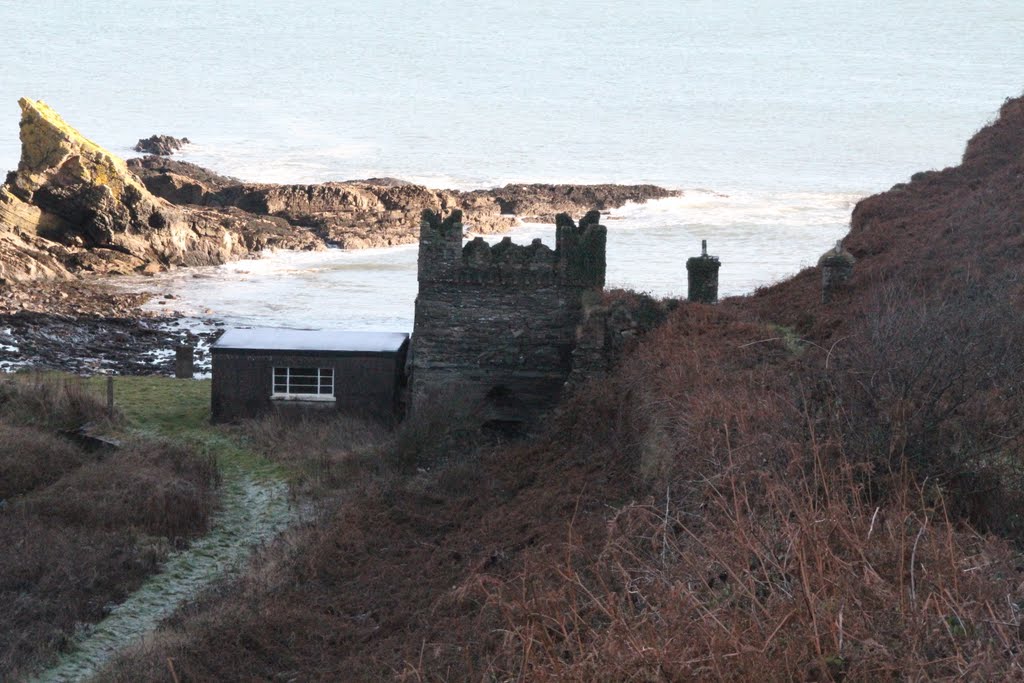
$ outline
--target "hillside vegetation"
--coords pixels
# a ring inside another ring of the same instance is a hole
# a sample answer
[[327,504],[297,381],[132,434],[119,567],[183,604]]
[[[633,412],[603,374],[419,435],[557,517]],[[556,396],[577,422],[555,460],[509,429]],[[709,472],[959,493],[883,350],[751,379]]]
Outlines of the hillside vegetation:
[[[382,449],[405,449],[406,457],[373,458],[349,449],[343,437],[309,457],[323,463],[348,463],[338,506],[260,555],[247,578],[180,611],[153,645],[124,656],[105,676],[118,680],[637,680],[1002,680],[1022,678],[1022,435],[1024,431],[1024,343],[1020,266],[1024,248],[1024,100],[1016,99],[968,144],[961,167],[926,173],[857,205],[846,246],[858,259],[851,285],[827,306],[820,303],[820,272],[810,268],[784,283],[716,306],[682,305],[642,341],[611,377],[584,387],[566,400],[543,434],[530,442],[508,445],[466,443],[452,418],[402,428],[433,448],[411,448],[402,436]],[[300,460],[308,449],[294,438],[288,453]]]
[[[145,577],[157,571],[169,552],[206,531],[215,501],[214,490],[219,478],[214,462],[179,443],[126,431],[127,424],[121,414],[109,415],[99,394],[76,378],[36,375],[5,378],[0,383],[0,545],[4,550],[0,555],[0,679],[21,680],[31,672],[52,663],[84,625],[100,621],[116,603],[140,586]],[[119,449],[97,448],[74,438],[84,424],[101,433],[119,433],[124,436]]]

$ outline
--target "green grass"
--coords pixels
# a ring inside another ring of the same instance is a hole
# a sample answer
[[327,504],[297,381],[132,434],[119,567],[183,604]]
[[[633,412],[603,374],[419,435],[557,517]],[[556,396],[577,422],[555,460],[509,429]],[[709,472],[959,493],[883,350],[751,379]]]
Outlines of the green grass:
[[[154,431],[164,436],[171,437],[183,435],[199,430],[210,430],[210,380],[180,380],[166,377],[144,376],[124,376],[114,378],[115,405],[124,415],[132,426],[147,431]],[[106,377],[93,377],[88,381],[96,386],[97,391],[105,391]]]
[[[114,400],[116,408],[123,414],[130,430],[186,442],[202,454],[215,456],[223,469],[240,468],[255,476],[279,480],[290,475],[282,467],[255,454],[227,429],[210,423],[210,380],[187,380],[153,376],[119,376],[114,378]],[[101,393],[106,391],[106,377],[94,377],[87,380],[88,385]]]
[[767,325],[773,332],[777,333],[787,351],[792,355],[797,356],[801,355],[806,348],[807,342],[798,335],[795,330],[788,326],[773,324]]

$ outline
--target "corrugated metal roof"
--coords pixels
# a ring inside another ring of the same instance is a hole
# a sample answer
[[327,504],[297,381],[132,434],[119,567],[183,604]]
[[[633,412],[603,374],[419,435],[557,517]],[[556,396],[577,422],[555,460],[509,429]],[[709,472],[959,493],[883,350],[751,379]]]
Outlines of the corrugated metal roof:
[[238,328],[227,330],[211,347],[215,349],[306,351],[369,352],[376,353],[397,352],[410,335],[403,333],[326,330],[307,330],[283,328]]

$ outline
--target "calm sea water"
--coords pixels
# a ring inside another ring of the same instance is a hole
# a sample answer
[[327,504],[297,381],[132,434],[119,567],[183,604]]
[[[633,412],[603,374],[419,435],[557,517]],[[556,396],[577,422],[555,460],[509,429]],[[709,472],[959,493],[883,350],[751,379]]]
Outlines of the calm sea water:
[[[157,132],[188,136],[197,143],[181,157],[247,180],[306,182],[389,175],[440,187],[485,187],[512,181],[653,182],[688,191],[683,198],[619,210],[610,219],[609,282],[661,294],[678,293],[685,287],[683,263],[705,237],[723,261],[722,291],[735,295],[792,273],[812,261],[845,232],[854,199],[905,179],[913,172],[957,163],[967,137],[993,117],[1004,98],[1024,91],[1024,3],[1016,0],[964,3],[948,1],[774,2],[523,0],[503,6],[473,2],[291,2],[176,0],[128,3],[0,0],[0,166],[14,168],[19,154],[16,99],[23,95],[44,99],[94,140],[126,156],[133,141]],[[365,252],[285,255],[193,274],[173,273],[145,284],[178,295],[172,306],[244,323],[409,328],[415,287],[414,248]]]

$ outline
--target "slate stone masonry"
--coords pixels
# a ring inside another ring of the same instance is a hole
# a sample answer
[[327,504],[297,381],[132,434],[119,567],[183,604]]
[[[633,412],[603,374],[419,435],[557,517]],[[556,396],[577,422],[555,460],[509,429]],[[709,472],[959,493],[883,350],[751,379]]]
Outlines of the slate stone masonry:
[[578,328],[583,319],[583,301],[587,292],[599,291],[604,287],[606,228],[599,224],[600,213],[592,210],[576,225],[566,213],[556,216],[556,243],[554,251],[538,239],[527,245],[516,245],[508,237],[492,247],[480,237],[463,245],[462,215],[456,210],[444,219],[428,209],[422,214],[418,268],[419,292],[416,301],[411,363],[410,410],[424,410],[434,400],[458,400],[480,408],[484,422],[513,429],[528,425],[556,403],[572,368]]
[[702,254],[698,257],[689,258],[686,263],[688,275],[688,300],[692,302],[707,303],[716,303],[718,296],[718,275],[721,264],[718,258],[707,253],[707,241],[702,239]]
[[845,287],[847,282],[852,276],[856,259],[847,251],[843,247],[840,239],[833,248],[819,259],[819,266],[822,272],[822,304],[830,304],[834,297]]

